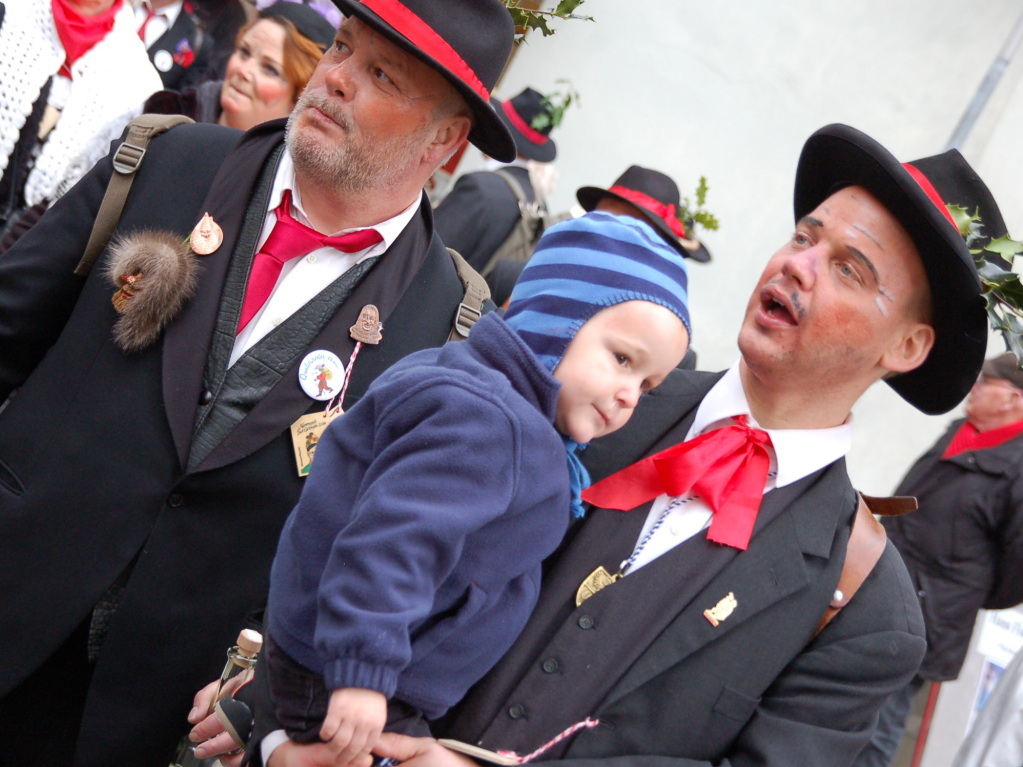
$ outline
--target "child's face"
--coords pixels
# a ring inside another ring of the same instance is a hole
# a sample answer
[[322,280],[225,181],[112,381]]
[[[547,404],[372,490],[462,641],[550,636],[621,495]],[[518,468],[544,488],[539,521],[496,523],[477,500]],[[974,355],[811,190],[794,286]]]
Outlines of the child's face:
[[562,385],[556,408],[555,427],[577,443],[585,443],[619,429],[629,420],[641,394],[657,386],[680,362],[688,347],[688,333],[680,319],[665,307],[646,301],[637,300],[622,303],[600,311],[587,321],[574,336],[553,375]]

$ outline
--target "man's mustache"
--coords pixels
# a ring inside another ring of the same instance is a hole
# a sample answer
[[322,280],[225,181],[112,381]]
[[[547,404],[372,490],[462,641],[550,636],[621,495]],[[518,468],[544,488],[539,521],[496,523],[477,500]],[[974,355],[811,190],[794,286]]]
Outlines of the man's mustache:
[[340,113],[327,97],[320,94],[307,92],[300,97],[299,106],[304,107],[312,106],[318,109],[324,113],[339,125],[344,132],[349,132],[351,128],[351,123],[348,117]]

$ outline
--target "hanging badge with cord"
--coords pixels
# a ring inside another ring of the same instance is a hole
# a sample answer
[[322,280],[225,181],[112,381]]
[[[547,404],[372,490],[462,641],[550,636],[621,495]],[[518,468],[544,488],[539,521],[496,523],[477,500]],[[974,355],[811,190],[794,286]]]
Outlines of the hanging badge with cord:
[[344,412],[342,407],[356,359],[364,343],[378,344],[382,337],[381,332],[383,327],[379,320],[379,312],[374,305],[365,305],[358,320],[350,329],[350,334],[356,343],[347,365],[342,366],[338,357],[329,351],[319,350],[312,352],[305,357],[299,367],[299,383],[305,393],[313,399],[327,402],[324,411],[304,415],[291,424],[291,430],[296,466],[300,478],[309,474],[318,441],[329,424]]

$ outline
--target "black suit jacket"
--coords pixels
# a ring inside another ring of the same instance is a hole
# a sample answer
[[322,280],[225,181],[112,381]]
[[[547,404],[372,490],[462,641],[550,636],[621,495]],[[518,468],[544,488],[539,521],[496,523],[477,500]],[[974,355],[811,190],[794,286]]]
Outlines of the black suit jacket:
[[[197,292],[155,345],[138,353],[124,353],[112,340],[114,286],[101,257],[86,280],[73,275],[111,172],[110,158],[102,161],[0,260],[0,399],[18,390],[0,416],[0,697],[37,666],[90,614],[105,589],[130,565],[132,574],[94,671],[77,748],[80,765],[164,765],[188,727],[184,719],[196,690],[220,672],[225,650],[264,603],[269,571],[280,528],[303,487],[294,463],[289,426],[299,415],[323,407],[300,392],[295,365],[194,471],[184,469],[224,278],[256,177],[282,136],[283,121],[274,121],[245,134],[211,125],[181,126],[157,137],[150,145],[119,223],[119,233],[146,227],[172,231],[184,238],[207,210],[224,229],[225,241],[216,253],[201,258]],[[348,402],[358,397],[377,374],[409,351],[444,342],[464,291],[448,255],[433,232],[426,196],[419,213],[307,348],[331,350],[346,361],[354,345],[348,334],[362,307],[397,289],[398,304],[386,318],[382,344],[362,349],[350,384]]]
[[[896,551],[890,545],[853,600],[816,639],[813,631],[829,603],[843,564],[856,498],[841,460],[807,478],[766,494],[749,549],[740,553],[696,537],[575,608],[574,589],[598,563],[613,569],[632,549],[646,513],[592,512],[552,561],[534,618],[506,657],[435,730],[438,735],[527,753],[585,715],[600,723],[562,742],[547,754],[570,765],[615,765],[834,767],[850,764],[870,736],[880,704],[914,674],[924,651],[923,626],[915,594]],[[595,480],[684,438],[700,401],[717,377],[678,370],[642,403],[625,429],[591,445],[586,458]],[[734,612],[714,627],[703,614],[731,593],[737,602]]]
[[[174,22],[148,49],[149,56],[160,75],[165,89],[180,90],[197,84],[209,76],[209,72],[214,41],[193,9],[190,3],[186,2]],[[162,61],[171,61],[171,67],[165,71],[156,66],[158,54]]]
[[[505,241],[520,217],[517,199],[506,181],[496,173],[487,170],[462,175],[434,211],[437,231],[446,245],[457,251],[477,270],[483,269],[497,248]],[[511,174],[520,184],[529,201],[535,200],[527,169],[516,166],[501,169]]]
[[957,678],[965,659],[979,609],[1005,609],[1023,602],[1023,435],[993,447],[962,452],[944,461],[941,457],[964,421],[956,420],[944,435],[916,461],[898,487],[897,494],[917,496],[921,506],[917,513],[883,519],[886,530],[903,557],[919,595],[927,629],[928,649],[918,675],[927,680],[944,681]]

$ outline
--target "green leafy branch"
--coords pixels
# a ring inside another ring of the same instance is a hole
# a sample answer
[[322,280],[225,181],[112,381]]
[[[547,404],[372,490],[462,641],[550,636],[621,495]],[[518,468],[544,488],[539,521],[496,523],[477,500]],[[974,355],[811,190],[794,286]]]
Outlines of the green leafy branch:
[[1023,242],[1013,240],[1008,234],[985,242],[984,227],[977,208],[972,214],[968,209],[955,205],[946,205],[974,258],[982,284],[982,290],[991,327],[1002,334],[1007,350],[1012,351],[1023,364],[1023,283],[1015,272],[1006,270],[996,262],[989,261],[985,254],[992,254],[1011,265],[1016,257],[1023,254]]
[[516,37],[516,42],[521,42],[529,30],[536,30],[546,37],[554,34],[554,30],[549,26],[548,21],[556,19],[571,19],[593,21],[592,17],[575,14],[576,10],[585,0],[560,0],[553,10],[543,10],[526,7],[521,4],[524,0],[504,0],[515,24],[517,32]]
[[704,207],[709,187],[705,177],[701,176],[695,194],[695,206],[688,196],[681,199],[677,214],[679,219],[687,229],[687,236],[692,237],[694,233],[694,223],[710,231],[716,231],[719,227],[719,222],[716,216]]
[[561,124],[565,112],[572,104],[580,102],[580,97],[578,93],[567,79],[557,79],[556,83],[565,85],[564,91],[556,91],[543,97],[542,102],[543,111],[534,116],[530,122],[530,126],[535,130],[542,131],[548,128],[554,128]]

